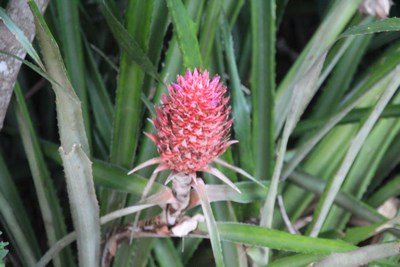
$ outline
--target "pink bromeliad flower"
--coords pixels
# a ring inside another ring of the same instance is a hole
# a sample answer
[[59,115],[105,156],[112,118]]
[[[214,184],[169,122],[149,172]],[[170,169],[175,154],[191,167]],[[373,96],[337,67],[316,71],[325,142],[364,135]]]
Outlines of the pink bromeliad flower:
[[230,130],[233,121],[230,117],[231,109],[228,103],[227,88],[220,80],[220,76],[209,77],[209,72],[196,70],[192,72],[188,70],[184,76],[177,76],[177,83],[168,85],[168,95],[162,95],[161,104],[156,107],[156,118],[152,120],[156,130],[155,134],[145,133],[156,145],[160,156],[149,160],[141,164],[129,172],[129,174],[148,166],[155,164],[160,164],[155,170],[150,180],[154,180],[157,173],[169,169],[171,173],[167,181],[173,180],[175,175],[185,175],[196,179],[196,172],[205,172],[210,173],[240,192],[238,188],[221,172],[210,164],[214,162],[236,171],[253,180],[254,178],[244,171],[217,158],[232,144],[238,142],[230,139]]

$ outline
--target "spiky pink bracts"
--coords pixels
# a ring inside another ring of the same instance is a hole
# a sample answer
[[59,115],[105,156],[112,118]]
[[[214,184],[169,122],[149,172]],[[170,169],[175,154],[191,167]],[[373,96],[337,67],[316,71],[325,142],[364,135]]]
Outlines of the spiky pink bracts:
[[238,191],[237,187],[222,173],[217,168],[211,167],[209,163],[216,162],[234,170],[251,179],[250,174],[217,158],[230,146],[238,141],[230,141],[230,130],[233,121],[230,117],[231,108],[228,104],[227,88],[222,83],[217,75],[210,79],[208,72],[195,69],[192,73],[189,69],[184,76],[177,75],[177,83],[168,85],[168,95],[162,95],[161,104],[156,107],[156,117],[152,121],[157,131],[153,134],[145,133],[156,144],[160,157],[149,160],[134,168],[129,174],[148,166],[159,163],[151,178],[155,180],[155,174],[166,169],[171,171],[170,180],[176,174],[184,174],[195,178],[197,171],[203,171],[212,174]]

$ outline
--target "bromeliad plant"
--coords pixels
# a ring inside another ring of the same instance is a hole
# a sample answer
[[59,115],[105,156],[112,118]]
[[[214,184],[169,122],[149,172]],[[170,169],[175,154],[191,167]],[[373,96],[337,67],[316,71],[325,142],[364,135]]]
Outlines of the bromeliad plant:
[[[27,0],[36,27],[37,47],[20,29],[13,5],[9,14],[0,7],[0,32],[7,30],[16,37],[10,51],[0,51],[0,79],[16,77],[16,62],[22,62],[41,77],[24,68],[14,89],[14,97],[0,140],[0,222],[5,231],[1,237],[9,241],[6,263],[15,262],[23,266],[45,266],[50,263],[57,267],[84,266],[199,266],[208,265],[240,267],[269,265],[274,266],[336,266],[374,264],[385,266],[398,265],[399,234],[398,198],[400,181],[398,173],[400,142],[399,103],[400,67],[399,18],[388,18],[391,0],[315,1],[327,11],[308,10],[321,18],[320,24],[299,55],[291,47],[302,47],[306,34],[300,38],[290,30],[294,24],[309,34],[309,26],[298,21],[298,1],[232,0],[194,0],[50,1],[46,19],[41,14],[48,1]],[[43,80],[49,81],[55,94],[49,93]],[[20,0],[0,1],[20,5]],[[28,61],[20,58],[25,53],[29,54]],[[286,64],[289,57],[294,65]],[[68,246],[76,240],[77,246]]]
[[[220,171],[210,164],[218,163],[245,176],[264,187],[249,174],[243,170],[232,165],[219,158],[229,146],[238,142],[230,139],[230,132],[233,121],[226,86],[222,84],[218,75],[210,79],[208,71],[195,70],[193,71],[187,70],[184,76],[177,75],[177,83],[168,85],[168,95],[162,94],[161,103],[155,107],[156,118],[151,121],[156,130],[155,134],[145,133],[156,145],[159,157],[150,159],[131,170],[128,174],[131,174],[141,169],[155,164],[159,164],[153,172],[143,193],[142,198],[146,197],[159,172],[169,169],[170,173],[164,184],[172,183],[172,189],[158,194],[164,197],[158,198],[155,204],[162,203],[163,213],[149,221],[136,223],[131,227],[122,227],[133,233],[150,232],[172,236],[185,236],[197,228],[197,221],[203,221],[203,217],[197,215],[192,218],[185,216],[185,211],[203,201],[209,201],[199,196],[206,196],[207,192],[203,187],[204,181],[197,176],[197,172],[205,172],[213,175],[239,193],[241,192],[234,183]],[[112,245],[107,244],[103,263],[110,262],[109,249],[116,246],[115,242],[120,241],[112,237]],[[212,214],[205,210],[206,220],[209,225],[215,224]],[[229,199],[227,193],[222,192],[218,195],[220,199]],[[198,195],[191,194],[191,188],[195,189]],[[207,208],[210,203],[203,203]],[[117,231],[120,237],[122,231]]]

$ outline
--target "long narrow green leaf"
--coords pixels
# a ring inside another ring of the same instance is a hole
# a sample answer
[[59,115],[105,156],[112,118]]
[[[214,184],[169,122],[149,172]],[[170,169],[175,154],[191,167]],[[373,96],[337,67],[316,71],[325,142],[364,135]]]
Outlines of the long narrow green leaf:
[[95,125],[97,129],[98,129],[104,143],[109,147],[110,145],[112,133],[112,120],[114,116],[114,112],[111,99],[108,93],[105,85],[102,78],[90,47],[88,43],[85,39],[85,43],[86,53],[88,61],[88,73],[91,75],[87,75],[87,83],[90,101],[95,121]]
[[34,266],[36,261],[33,249],[28,245],[28,240],[20,226],[18,221],[14,214],[13,210],[11,206],[5,198],[1,192],[0,194],[0,210],[3,220],[7,222],[5,223],[10,226],[9,230],[16,242],[20,252],[23,258],[23,262],[26,262],[27,266]]
[[222,7],[223,1],[211,1],[206,7],[204,15],[203,25],[201,26],[200,35],[199,48],[200,46],[201,58],[203,59],[204,67],[208,67],[210,63],[212,50],[214,46],[214,42],[216,34],[218,27],[215,27],[218,23]]
[[242,90],[234,54],[233,42],[225,16],[221,16],[221,25],[223,41],[225,45],[225,51],[228,63],[228,68],[231,81],[232,109],[234,121],[233,128],[234,126],[235,137],[239,142],[240,163],[241,167],[249,171],[252,171],[254,166],[253,153],[251,139],[251,132],[250,109],[247,103]]
[[[1,220],[3,225],[4,225],[10,239],[15,246],[17,255],[22,259],[23,266],[29,266],[30,259],[40,256],[40,249],[34,232],[32,227],[33,225],[23,205],[22,200],[12,179],[2,155],[0,153],[0,194],[2,199],[9,204],[0,205]],[[15,225],[12,220],[16,221],[18,226],[23,234],[24,235],[19,234],[18,230],[13,227]],[[12,212],[12,217],[7,216],[8,212]],[[11,227],[7,227],[8,224]],[[26,258],[25,255],[29,255]]]
[[171,16],[175,31],[178,41],[180,49],[182,53],[184,65],[188,68],[201,68],[202,62],[200,50],[199,45],[196,34],[196,28],[186,9],[181,0],[166,0],[169,11]]
[[340,37],[344,37],[358,35],[370,34],[375,33],[393,31],[400,31],[400,18],[388,18],[386,19],[377,21],[362,25],[355,26],[348,29],[342,34],[341,33]]
[[[309,119],[301,120],[296,127],[292,134],[297,136],[305,133],[311,130],[314,130],[321,127],[330,117],[324,117],[319,119]],[[356,123],[358,122],[367,115],[371,108],[356,108],[350,112],[342,119],[337,123],[340,124]],[[392,104],[387,106],[384,110],[381,115],[382,118],[393,118],[400,117],[400,104]]]
[[86,82],[85,73],[84,54],[80,28],[80,22],[78,8],[80,2],[75,0],[71,1],[58,0],[54,2],[57,9],[57,21],[60,23],[58,28],[60,32],[61,50],[64,56],[65,65],[74,89],[81,102],[83,116],[89,144],[91,147],[91,127],[89,111],[87,87]]
[[[30,167],[41,211],[49,246],[53,245],[57,240],[66,235],[66,226],[59,201],[42,153],[36,132],[35,132],[21,89],[17,83],[14,89],[18,105],[13,106],[15,111],[21,136]],[[54,262],[55,267],[63,265],[68,266],[73,266],[72,256],[71,251],[67,251],[67,253],[63,254],[60,258],[56,258]]]
[[[303,169],[312,175],[326,179],[333,176],[340,163],[345,153],[351,139],[356,132],[358,127],[357,126],[343,126],[333,129],[318,145],[314,147],[312,151],[302,165]],[[398,42],[394,44],[380,57],[376,61],[366,72],[362,74],[361,78],[347,98],[343,100],[342,107],[344,108],[355,101],[368,91],[370,91],[368,99],[363,100],[357,107],[368,107],[374,104],[378,91],[372,88],[376,87],[377,83],[389,75],[395,66],[400,63],[399,51],[400,47]],[[285,190],[284,195],[285,207],[292,220],[297,220],[309,205],[313,198],[313,195],[299,188],[289,185]],[[281,220],[276,222],[276,225],[282,226],[283,221]],[[332,143],[337,144],[332,147]],[[361,179],[365,178],[362,175]]]
[[184,266],[181,261],[174,246],[173,242],[169,239],[156,239],[154,243],[154,249],[155,255],[160,267],[169,267],[171,266],[182,267]]
[[36,51],[33,47],[31,43],[25,35],[23,31],[16,25],[8,15],[4,9],[0,7],[0,19],[3,20],[3,21],[5,25],[9,30],[14,35],[21,45],[32,58],[39,66],[43,71],[45,68],[39,56]]
[[102,5],[101,5],[103,13],[115,39],[117,40],[122,49],[126,52],[130,59],[136,63],[148,74],[157,80],[161,83],[163,83],[159,76],[156,68],[152,63],[145,53],[142,48],[127,30],[123,26],[113,14],[105,0],[102,0]]
[[377,207],[382,204],[388,199],[392,197],[397,197],[400,193],[400,175],[399,175],[394,178],[384,185],[371,196],[368,201],[369,204],[374,207]]
[[[302,253],[321,254],[328,254],[334,252],[342,252],[356,249],[357,247],[340,240],[336,240],[317,238],[313,238],[299,235],[295,235],[280,231],[247,224],[233,223],[221,223],[216,223],[222,240],[243,244],[266,247],[274,249],[290,251]],[[205,226],[201,223],[198,228],[201,230],[205,230]]]
[[65,68],[58,47],[37,6],[33,0],[29,0],[29,5],[34,16],[37,33],[45,62],[49,75],[61,85],[53,84],[53,88],[56,94],[57,114],[58,119],[61,143],[60,153],[62,157],[66,175],[66,179],[72,216],[75,228],[78,234],[79,263],[84,266],[97,266],[100,252],[100,236],[99,213],[93,182],[91,163],[88,157],[90,154],[88,141],[85,130],[80,102],[75,93],[67,76]]
[[281,175],[281,172],[289,138],[299,119],[308,104],[317,91],[317,82],[325,59],[326,53],[323,53],[316,61],[306,73],[305,76],[300,79],[294,88],[294,92],[290,104],[290,108],[286,123],[285,124],[281,142],[279,148],[278,155],[273,175],[271,179],[271,184],[263,207],[261,211],[261,218],[260,225],[266,227],[270,228],[273,220],[273,214],[276,198],[279,180]]
[[333,43],[347,24],[355,12],[356,12],[361,0],[354,0],[352,1],[334,1],[334,4],[329,12],[308,44],[281,83],[277,91],[275,105],[275,134],[279,133],[282,128],[289,110],[289,106],[286,104],[290,101],[294,86],[314,62],[317,57]]
[[374,260],[376,260],[399,254],[400,246],[400,242],[394,242],[390,243],[380,244],[375,244],[363,247],[353,251],[337,254],[331,255],[320,261],[313,266],[320,267],[330,267],[341,266],[345,267],[356,266],[361,266],[366,264]]
[[220,236],[214,216],[205,190],[204,182],[198,178],[196,186],[193,186],[198,194],[201,204],[203,212],[207,226],[207,228],[211,242],[214,257],[215,261],[217,267],[221,267],[224,266],[224,261],[222,251]]
[[275,74],[275,61],[276,19],[276,6],[275,1],[251,0],[252,46],[251,87],[252,93],[252,107],[253,125],[252,129],[253,147],[255,162],[255,177],[259,179],[263,178],[268,180],[272,176],[274,163],[274,116]]
[[310,236],[317,236],[333,203],[333,201],[353,163],[362,146],[383,110],[397,90],[400,82],[400,67],[397,67],[390,76],[390,80],[388,83],[387,88],[382,95],[366,121],[353,140],[339,169],[334,177],[330,181],[327,186],[314,214],[314,218],[310,228]]

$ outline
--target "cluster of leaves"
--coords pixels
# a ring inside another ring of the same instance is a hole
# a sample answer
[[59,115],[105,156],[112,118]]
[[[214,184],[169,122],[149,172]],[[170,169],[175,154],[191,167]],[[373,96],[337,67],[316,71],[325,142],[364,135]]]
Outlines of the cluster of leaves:
[[[284,27],[296,20],[299,4],[283,1],[185,0],[74,1],[55,0],[49,6],[44,20],[34,2],[30,0],[29,5],[34,15],[41,56],[0,8],[0,16],[30,56],[14,90],[15,96],[1,135],[0,176],[0,217],[16,257],[23,266],[33,266],[49,247],[56,251],[45,256],[56,266],[75,266],[73,248],[63,246],[77,238],[79,265],[96,267],[100,252],[99,238],[119,225],[133,220],[132,216],[110,221],[111,216],[99,217],[121,208],[133,205],[140,199],[151,170],[144,170],[132,176],[126,176],[128,168],[156,156],[155,146],[140,133],[151,132],[153,127],[145,118],[153,115],[153,105],[158,102],[165,86],[186,68],[200,67],[221,75],[230,89],[234,121],[233,137],[240,143],[222,155],[224,160],[254,174],[267,188],[262,188],[251,182],[242,182],[242,177],[219,165],[240,190],[242,194],[232,193],[223,185],[211,187],[210,192],[227,192],[221,202],[211,204],[217,224],[208,225],[212,247],[203,235],[182,239],[144,238],[119,247],[112,266],[176,266],[209,264],[211,250],[218,265],[247,266],[251,260],[259,265],[284,266],[301,266],[325,258],[324,266],[347,263],[361,264],[385,257],[394,256],[374,263],[394,267],[398,262],[398,218],[391,219],[377,210],[382,204],[398,196],[400,181],[396,168],[400,162],[400,95],[396,94],[400,81],[400,63],[399,20],[394,18],[380,21],[359,15],[357,10],[361,0],[347,1],[337,0],[321,1],[320,25],[289,69],[281,65],[280,59],[296,54],[287,43]],[[163,175],[153,187],[153,193],[162,190]],[[153,216],[157,210],[151,208],[143,217]],[[216,183],[211,176],[203,175],[207,183]],[[278,70],[285,73],[276,86]],[[301,226],[308,218],[312,221],[305,227]],[[200,225],[199,230],[206,232],[208,227]],[[331,258],[326,256],[333,252],[340,253]],[[76,231],[67,236],[72,225]],[[359,243],[364,245],[375,244],[358,249]],[[359,257],[366,250],[369,257]]]

